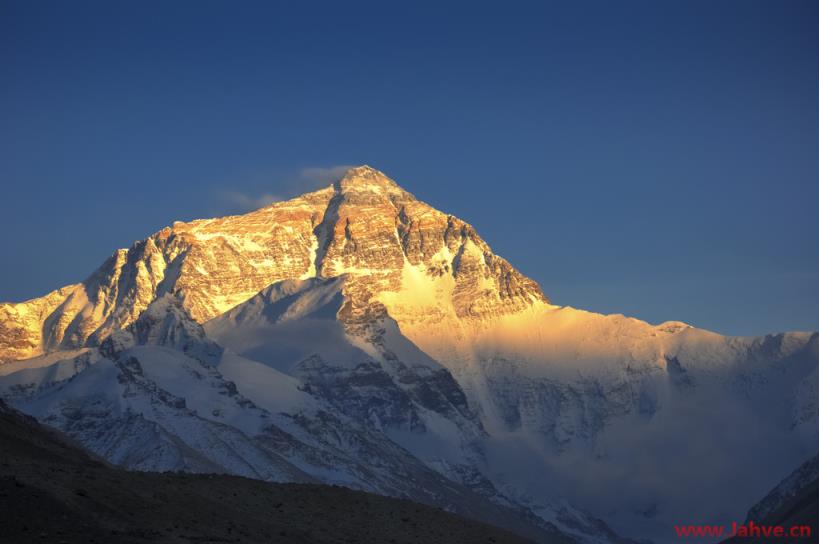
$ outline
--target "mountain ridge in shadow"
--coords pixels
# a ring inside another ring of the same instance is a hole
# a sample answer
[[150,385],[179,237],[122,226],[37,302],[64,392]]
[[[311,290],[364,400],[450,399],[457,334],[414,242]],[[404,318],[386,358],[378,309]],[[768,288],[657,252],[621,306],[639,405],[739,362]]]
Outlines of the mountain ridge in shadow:
[[[459,542],[524,544],[530,541],[498,528],[473,521],[428,506],[333,486],[305,484],[274,484],[229,475],[131,472],[119,469],[78,449],[67,437],[10,408],[0,400],[0,506],[5,518],[0,542],[111,543],[173,542],[314,543],[430,543]],[[554,544],[571,541],[555,535]]]

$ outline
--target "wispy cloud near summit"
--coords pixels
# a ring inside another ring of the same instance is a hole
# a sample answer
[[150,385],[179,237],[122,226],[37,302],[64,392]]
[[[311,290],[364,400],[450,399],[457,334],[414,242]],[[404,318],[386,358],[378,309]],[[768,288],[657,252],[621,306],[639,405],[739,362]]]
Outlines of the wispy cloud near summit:
[[325,187],[341,179],[353,165],[334,165],[327,167],[312,166],[303,168],[295,175],[277,180],[267,181],[260,176],[253,180],[255,186],[262,183],[267,187],[273,187],[276,192],[269,192],[265,191],[258,195],[252,191],[238,189],[220,190],[216,191],[217,199],[232,212],[245,212],[257,209],[288,198]]
[[234,191],[224,191],[221,196],[224,201],[242,211],[248,211],[260,208],[281,200],[280,196],[272,194],[263,194],[259,196],[254,196],[240,192]]
[[325,186],[340,180],[349,169],[355,167],[352,165],[338,165],[327,167],[310,167],[301,169],[300,176],[305,182],[314,183],[318,186]]

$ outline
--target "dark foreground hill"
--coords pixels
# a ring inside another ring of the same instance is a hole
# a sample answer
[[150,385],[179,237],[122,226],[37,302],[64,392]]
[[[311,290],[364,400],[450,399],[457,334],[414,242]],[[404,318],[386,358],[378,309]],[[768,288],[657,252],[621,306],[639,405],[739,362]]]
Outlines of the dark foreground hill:
[[462,518],[431,507],[337,487],[319,485],[273,484],[232,476],[133,472],[117,469],[87,455],[60,434],[11,409],[0,400],[0,511],[3,517],[0,542],[98,543],[185,542],[210,543],[425,543],[523,543],[529,541],[502,530]]

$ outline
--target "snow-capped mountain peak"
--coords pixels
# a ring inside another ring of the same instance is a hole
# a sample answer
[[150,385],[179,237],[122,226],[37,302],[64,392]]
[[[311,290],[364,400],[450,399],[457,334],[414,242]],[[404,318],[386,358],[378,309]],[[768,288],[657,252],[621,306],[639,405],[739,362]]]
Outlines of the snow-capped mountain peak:
[[819,334],[789,333],[756,338],[731,338],[673,320],[656,326],[634,318],[552,305],[539,286],[493,252],[469,223],[431,207],[373,168],[356,166],[330,186],[241,215],[176,223],[114,254],[82,282],[26,302],[0,305],[0,392],[21,409],[59,427],[99,455],[134,469],[224,471],[265,479],[331,482],[413,499],[490,520],[547,543],[558,529],[582,542],[617,542],[615,532],[668,541],[674,522],[715,523],[737,519],[760,496],[814,452],[819,434]]
[[114,330],[128,326],[156,299],[168,293],[176,296],[194,319],[203,323],[245,300],[272,283],[286,279],[318,277],[330,278],[343,274],[368,275],[368,293],[400,289],[405,265],[415,266],[427,275],[451,275],[455,284],[453,293],[459,313],[503,313],[525,307],[531,298],[545,300],[538,286],[491,252],[469,224],[418,201],[381,172],[364,166],[350,169],[340,181],[324,189],[242,215],[173,224],[125,250],[117,251],[83,282],[27,302],[0,304],[0,324],[4,333],[0,340],[0,361],[32,357],[54,350],[97,345]]

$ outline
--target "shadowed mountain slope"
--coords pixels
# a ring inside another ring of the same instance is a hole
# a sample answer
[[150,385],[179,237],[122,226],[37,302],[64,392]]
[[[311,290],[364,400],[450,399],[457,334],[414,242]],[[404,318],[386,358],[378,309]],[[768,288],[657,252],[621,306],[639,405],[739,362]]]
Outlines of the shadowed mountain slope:
[[747,542],[819,542],[819,455],[813,457],[801,465],[751,508],[745,521],[746,525],[751,521],[758,526],[776,527],[780,526],[786,531],[795,527],[801,535],[804,527],[809,527],[811,532],[810,536],[779,538],[736,538],[725,541],[730,543]]
[[[392,499],[339,487],[295,484],[273,484],[233,476],[133,472],[117,469],[89,456],[60,434],[15,411],[0,401],[0,505],[4,518],[0,542],[127,543],[153,542],[334,543],[447,543],[458,542],[523,544],[529,541],[505,531],[408,501]],[[554,543],[569,542],[556,536]]]

